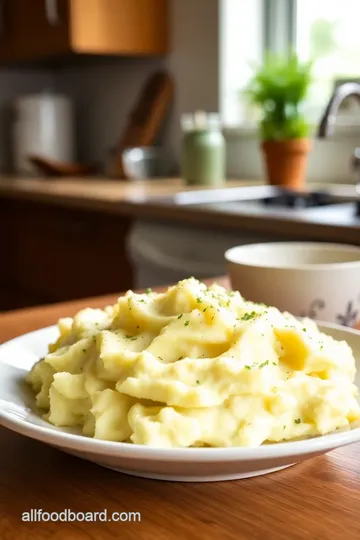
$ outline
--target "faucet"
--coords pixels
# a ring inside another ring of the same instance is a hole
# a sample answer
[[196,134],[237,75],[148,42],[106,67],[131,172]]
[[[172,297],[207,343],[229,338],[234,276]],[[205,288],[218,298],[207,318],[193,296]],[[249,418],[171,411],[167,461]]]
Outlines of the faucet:
[[360,83],[350,82],[341,85],[336,88],[326,108],[319,125],[318,132],[318,138],[325,138],[333,134],[334,128],[334,117],[337,113],[340,106],[345,99],[349,97],[356,97],[360,101]]
[[[332,135],[334,131],[334,116],[336,115],[341,104],[347,97],[356,97],[359,101],[360,105],[360,83],[349,82],[341,85],[336,88],[324,112],[318,128],[318,138],[325,138]],[[354,151],[351,162],[352,170],[357,172],[360,171],[360,148],[356,148]],[[357,183],[357,190],[360,194],[360,177]]]

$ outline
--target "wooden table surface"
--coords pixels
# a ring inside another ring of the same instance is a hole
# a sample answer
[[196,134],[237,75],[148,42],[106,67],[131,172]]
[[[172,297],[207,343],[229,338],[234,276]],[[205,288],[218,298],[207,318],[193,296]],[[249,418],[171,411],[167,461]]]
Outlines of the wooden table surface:
[[[0,427],[0,540],[46,539],[87,540],[137,539],[156,540],[194,539],[201,540],[215,539],[226,540],[333,540],[337,539],[356,540],[360,539],[360,444],[352,445],[268,476],[238,481],[201,484],[152,481],[119,474],[70,456],[39,442],[24,437]],[[102,306],[116,299],[112,296],[14,312],[0,316],[0,342],[30,330],[55,323],[60,316],[70,315],[86,305]],[[141,512],[141,522],[98,522],[94,523],[48,522],[34,523],[22,522],[21,515],[32,509],[41,509],[45,512],[60,512],[66,508],[76,512],[90,512],[107,510],[109,516],[113,512]]]

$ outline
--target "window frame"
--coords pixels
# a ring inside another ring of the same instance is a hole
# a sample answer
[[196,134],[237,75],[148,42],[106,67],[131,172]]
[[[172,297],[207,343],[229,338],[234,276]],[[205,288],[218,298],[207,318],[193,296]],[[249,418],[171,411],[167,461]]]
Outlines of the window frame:
[[297,0],[263,0],[263,33],[264,53],[267,51],[277,53],[281,53],[293,49],[296,45],[296,8]]

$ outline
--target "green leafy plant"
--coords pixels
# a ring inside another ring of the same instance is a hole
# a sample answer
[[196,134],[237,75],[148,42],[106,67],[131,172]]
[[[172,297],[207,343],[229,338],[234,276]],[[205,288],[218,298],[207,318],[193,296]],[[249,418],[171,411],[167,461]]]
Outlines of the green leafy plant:
[[301,62],[296,54],[292,54],[283,57],[268,54],[261,68],[257,69],[245,90],[245,94],[251,102],[259,108],[262,114],[262,119],[260,123],[260,132],[262,140],[281,140],[305,138],[309,135],[310,127],[301,109],[306,98],[312,79],[311,72],[312,62]]

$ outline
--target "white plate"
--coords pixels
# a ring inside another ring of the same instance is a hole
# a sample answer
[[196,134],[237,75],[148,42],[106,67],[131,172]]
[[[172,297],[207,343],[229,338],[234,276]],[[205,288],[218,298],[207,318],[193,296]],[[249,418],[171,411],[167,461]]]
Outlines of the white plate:
[[[57,327],[50,327],[23,335],[0,346],[0,424],[23,435],[42,441],[69,453],[115,470],[133,475],[163,480],[186,481],[215,481],[245,478],[269,473],[340,447],[360,440],[360,427],[354,425],[351,429],[309,439],[268,445],[252,448],[201,448],[179,449],[159,449],[136,445],[97,440],[80,435],[74,430],[54,427],[42,420],[37,413],[32,395],[23,382],[24,375],[32,366],[37,359],[46,353],[48,343],[57,338]],[[353,349],[360,373],[360,332],[326,324],[320,324],[321,330],[340,340],[346,340]],[[356,382],[360,387],[360,377],[358,373]]]

